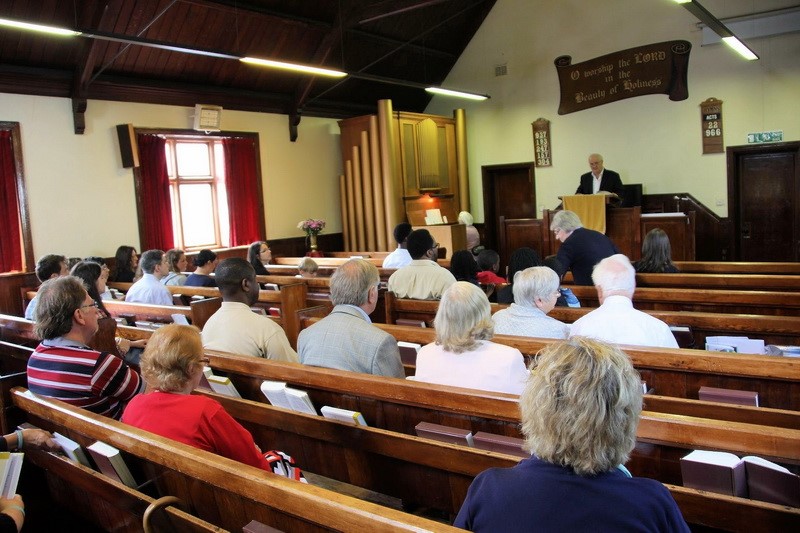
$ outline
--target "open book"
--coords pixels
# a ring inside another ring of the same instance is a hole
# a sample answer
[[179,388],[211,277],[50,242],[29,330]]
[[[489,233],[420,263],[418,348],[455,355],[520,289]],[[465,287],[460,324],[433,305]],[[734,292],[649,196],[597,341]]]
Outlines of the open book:
[[326,418],[340,421],[348,424],[355,425],[367,426],[367,424],[361,413],[354,411],[328,406],[322,406],[321,411],[322,415]]
[[23,463],[24,453],[13,452],[0,452],[0,497],[5,498],[12,498],[16,494],[21,468]]
[[111,446],[100,441],[95,442],[87,448],[99,470],[105,475],[122,483],[132,488],[136,488],[137,485],[119,450]]
[[264,380],[260,387],[262,392],[273,406],[280,407],[302,413],[313,415],[319,415],[311,401],[307,392],[289,387],[283,382]]
[[735,455],[727,452],[696,450],[681,459],[681,470],[684,486],[714,492],[792,506],[800,507],[800,477],[780,465],[756,456],[746,456],[741,459]]

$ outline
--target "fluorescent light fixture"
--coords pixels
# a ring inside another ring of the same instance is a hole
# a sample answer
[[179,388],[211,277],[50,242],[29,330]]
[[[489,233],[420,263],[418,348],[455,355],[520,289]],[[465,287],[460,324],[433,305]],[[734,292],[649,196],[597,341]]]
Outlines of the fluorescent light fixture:
[[722,37],[722,41],[746,59],[751,61],[760,59],[759,57],[735,36],[728,37]]
[[286,70],[329,77],[340,78],[347,76],[346,72],[291,63],[251,57],[243,57],[239,60],[245,63]]
[[674,0],[676,3],[681,4],[688,3],[692,1],[693,0]]
[[428,92],[441,95],[448,96],[463,98],[472,100],[481,101],[488,99],[490,97],[487,95],[477,94],[460,91],[445,89],[438,87],[427,87],[425,90]]
[[30,31],[34,31],[59,36],[77,36],[81,35],[81,32],[52,26],[29,23],[0,18],[0,26]]
[[696,16],[701,22],[720,36],[722,40],[746,59],[751,60],[755,60],[759,59],[757,55],[738,39],[730,29],[706,9],[696,0],[692,0],[684,2],[679,2],[686,9]]

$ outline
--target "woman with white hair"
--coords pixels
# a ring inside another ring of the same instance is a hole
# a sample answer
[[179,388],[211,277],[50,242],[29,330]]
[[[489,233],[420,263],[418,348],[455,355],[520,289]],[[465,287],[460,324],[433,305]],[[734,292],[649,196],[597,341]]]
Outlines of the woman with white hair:
[[467,250],[471,251],[475,248],[480,245],[480,236],[478,231],[474,226],[474,217],[467,211],[461,211],[458,216],[458,223],[466,225],[466,230]]
[[480,288],[468,282],[457,282],[444,291],[434,322],[436,341],[425,346],[418,352],[415,380],[454,386],[517,394],[521,392],[528,375],[521,352],[515,348],[490,342],[493,335],[493,325],[488,298]]
[[531,267],[515,274],[513,286],[514,302],[507,308],[501,310],[494,314],[494,332],[498,334],[564,339],[569,336],[569,326],[547,315],[555,306],[560,295],[559,288],[560,281],[557,273],[548,267]]
[[649,479],[632,477],[624,466],[636,443],[636,431],[642,406],[641,378],[633,368],[627,355],[613,345],[583,337],[576,337],[566,341],[553,342],[541,351],[532,365],[530,378],[520,398],[521,419],[526,448],[533,455],[512,468],[487,470],[476,476],[453,525],[473,531],[529,532],[594,531],[689,532],[688,527],[668,489],[662,483]]
[[605,235],[597,231],[589,229],[583,227],[580,218],[573,211],[563,210],[556,213],[553,217],[550,227],[554,234],[556,239],[562,243],[559,247],[557,253],[557,258],[562,265],[565,271],[571,270],[576,285],[592,286],[592,281],[591,277],[594,266],[601,260],[619,252],[615,244]]

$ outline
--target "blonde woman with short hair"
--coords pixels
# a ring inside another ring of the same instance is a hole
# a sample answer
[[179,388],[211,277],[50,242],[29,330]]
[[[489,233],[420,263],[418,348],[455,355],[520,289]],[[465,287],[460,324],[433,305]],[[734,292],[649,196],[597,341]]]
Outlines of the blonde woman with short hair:
[[636,443],[636,431],[642,406],[641,378],[633,368],[627,355],[614,345],[583,337],[576,337],[566,341],[555,342],[542,349],[531,367],[531,376],[520,398],[521,419],[526,448],[533,455],[512,468],[487,470],[476,476],[453,525],[473,531],[528,532],[595,531],[689,532],[688,527],[668,489],[662,483],[649,479],[632,477],[624,466]]
[[466,282],[457,282],[444,291],[434,322],[436,341],[425,346],[419,351],[416,362],[416,380],[447,385],[515,394],[521,393],[528,375],[522,354],[515,348],[491,342],[493,326],[489,302],[484,292],[476,285]]

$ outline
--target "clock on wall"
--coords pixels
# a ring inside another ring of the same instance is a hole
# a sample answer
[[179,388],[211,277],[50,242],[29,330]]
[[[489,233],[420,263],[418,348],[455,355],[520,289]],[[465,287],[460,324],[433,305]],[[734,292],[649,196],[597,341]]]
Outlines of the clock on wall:
[[193,128],[195,130],[210,132],[211,131],[220,131],[222,107],[211,105],[197,104],[195,108]]

